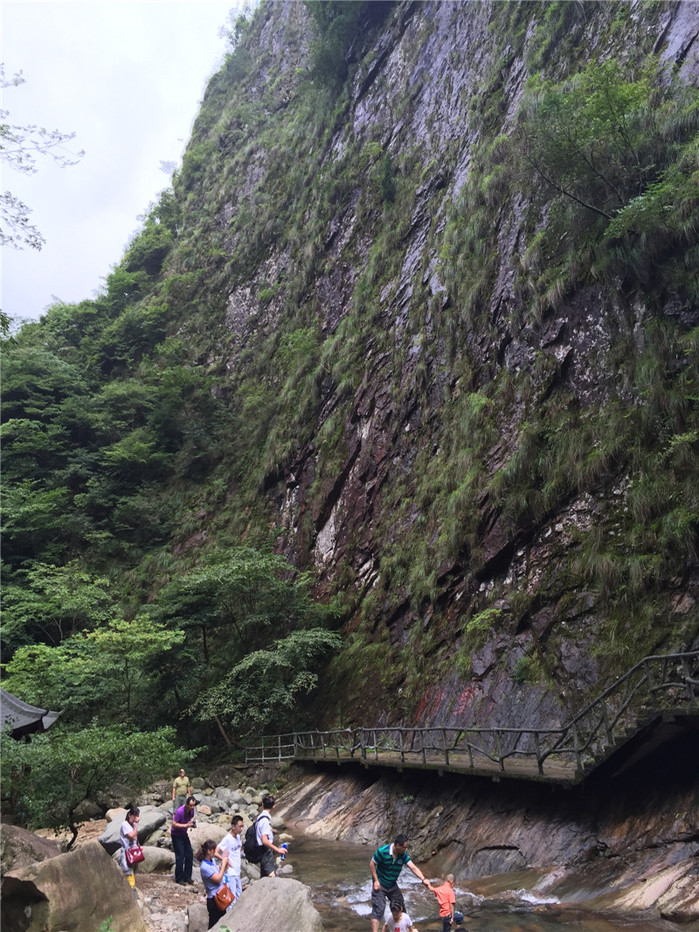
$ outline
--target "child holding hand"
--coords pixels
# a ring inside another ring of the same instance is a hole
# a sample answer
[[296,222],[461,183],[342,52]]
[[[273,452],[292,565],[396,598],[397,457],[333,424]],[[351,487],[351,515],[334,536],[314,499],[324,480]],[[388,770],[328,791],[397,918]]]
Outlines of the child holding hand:
[[442,884],[433,887],[433,891],[439,903],[439,914],[442,921],[442,932],[451,932],[452,926],[460,926],[464,919],[464,915],[455,909],[455,895],[453,887],[455,879],[453,874],[447,874]]

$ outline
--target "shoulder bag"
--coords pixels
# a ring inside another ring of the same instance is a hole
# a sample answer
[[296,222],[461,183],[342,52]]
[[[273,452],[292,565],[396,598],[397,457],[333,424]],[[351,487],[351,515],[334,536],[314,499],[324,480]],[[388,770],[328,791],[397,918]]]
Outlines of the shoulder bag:
[[234,902],[235,898],[233,893],[230,889],[227,884],[224,883],[217,891],[213,898],[216,905],[221,911],[226,911],[230,905]]

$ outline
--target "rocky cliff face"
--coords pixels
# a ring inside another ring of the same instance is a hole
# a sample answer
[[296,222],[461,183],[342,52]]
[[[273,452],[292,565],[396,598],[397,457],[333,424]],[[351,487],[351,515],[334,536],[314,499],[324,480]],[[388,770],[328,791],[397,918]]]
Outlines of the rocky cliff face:
[[[226,374],[225,394],[240,419],[239,458],[230,480],[233,532],[252,536],[272,526],[297,565],[318,569],[325,593],[342,592],[346,611],[346,647],[327,673],[321,717],[327,722],[411,721],[422,724],[545,725],[562,720],[642,656],[699,645],[696,450],[696,295],[674,268],[693,268],[696,257],[680,234],[633,233],[612,241],[606,226],[592,236],[598,218],[532,170],[534,125],[521,122],[541,101],[527,84],[535,73],[559,92],[568,78],[612,60],[635,74],[657,54],[666,85],[673,71],[692,88],[699,73],[699,9],[692,3],[405,3],[366,4],[343,45],[332,45],[330,31],[315,37],[306,7],[296,2],[264,4],[209,87],[175,191],[183,209],[179,241],[168,269],[174,283],[188,275],[196,243],[206,238],[207,297],[219,314],[199,322],[192,302],[182,334],[205,330],[207,362]],[[333,69],[320,69],[317,49],[334,51]]]

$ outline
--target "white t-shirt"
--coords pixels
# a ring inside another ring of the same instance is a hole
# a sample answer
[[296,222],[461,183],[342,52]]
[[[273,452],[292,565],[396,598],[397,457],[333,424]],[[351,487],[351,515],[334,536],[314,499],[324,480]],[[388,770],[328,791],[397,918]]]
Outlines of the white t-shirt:
[[266,835],[269,841],[273,843],[273,834],[269,812],[263,810],[263,811],[258,818],[256,825],[256,839],[258,845],[263,845],[262,836]]
[[387,904],[384,916],[384,922],[387,923],[387,932],[408,932],[412,927],[412,921],[409,915],[405,912],[402,913],[400,920],[395,921]]
[[240,835],[234,837],[229,831],[219,843],[218,847],[221,852],[229,854],[229,859],[226,871],[235,876],[240,876],[241,868],[241,855],[242,843]]
[[125,850],[138,843],[138,841],[127,837],[127,834],[133,832],[134,826],[128,820],[124,820],[120,827],[119,839],[121,848],[120,857],[120,865],[123,873],[133,873],[133,868],[126,861],[125,854]]

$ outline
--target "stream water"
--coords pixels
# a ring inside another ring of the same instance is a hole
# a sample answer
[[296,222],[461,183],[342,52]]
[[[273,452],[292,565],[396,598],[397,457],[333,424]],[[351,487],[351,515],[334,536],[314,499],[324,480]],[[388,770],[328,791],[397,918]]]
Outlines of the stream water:
[[[535,889],[542,872],[529,871],[506,874],[480,881],[460,882],[458,876],[455,887],[457,906],[465,915],[464,932],[561,932],[562,925],[570,932],[677,932],[677,925],[663,920],[627,919],[588,912],[575,905],[575,890],[566,906],[554,898],[536,894]],[[321,914],[326,932],[370,932],[370,903],[371,887],[368,863],[373,851],[364,847],[320,840],[294,831],[289,856],[295,878],[311,888],[314,905]],[[434,896],[418,883],[410,871],[404,869],[398,881],[406,901],[406,909],[419,932],[439,932],[442,926]]]

